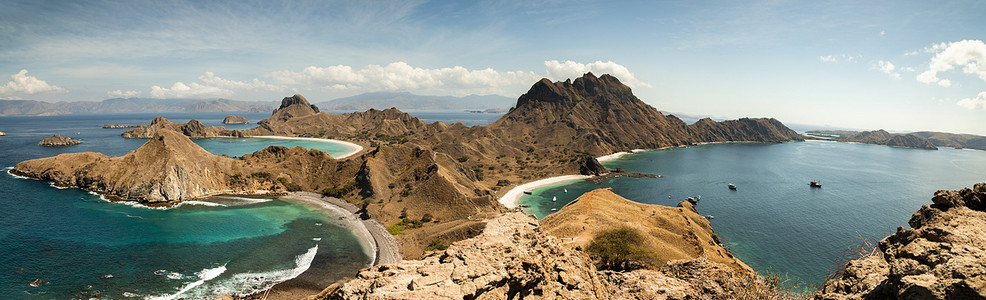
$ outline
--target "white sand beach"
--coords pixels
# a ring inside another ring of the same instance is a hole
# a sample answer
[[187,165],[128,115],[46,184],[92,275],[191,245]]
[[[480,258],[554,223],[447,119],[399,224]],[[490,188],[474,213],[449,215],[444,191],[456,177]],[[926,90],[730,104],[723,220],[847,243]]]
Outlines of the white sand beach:
[[356,154],[363,150],[363,147],[357,144],[345,141],[337,140],[333,139],[315,138],[297,137],[275,136],[251,136],[254,138],[284,139],[296,140],[300,140],[317,141],[334,143],[346,146],[351,150],[345,154],[333,158],[337,159],[341,159],[349,157]]
[[508,208],[512,209],[518,207],[520,198],[523,194],[524,191],[530,191],[537,188],[559,183],[560,183],[590,178],[593,176],[587,175],[564,175],[562,176],[552,177],[531,182],[515,187],[502,196],[499,200],[499,202]]
[[613,153],[608,155],[597,157],[597,161],[602,162],[608,161],[612,160],[617,159],[625,155],[646,151],[645,149],[632,149],[634,150]]

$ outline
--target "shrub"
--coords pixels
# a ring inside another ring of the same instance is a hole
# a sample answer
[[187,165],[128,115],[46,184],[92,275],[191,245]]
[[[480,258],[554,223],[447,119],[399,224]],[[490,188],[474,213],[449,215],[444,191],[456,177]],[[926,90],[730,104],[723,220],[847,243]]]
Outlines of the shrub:
[[254,178],[265,180],[269,180],[272,176],[270,173],[266,172],[255,172],[251,174],[251,177]]
[[502,180],[498,180],[497,185],[498,186],[507,186],[511,184],[509,180],[504,179]]
[[322,195],[328,197],[340,198],[351,192],[355,189],[356,185],[356,181],[351,181],[340,187],[336,185],[332,187],[326,188],[322,190]]
[[300,185],[293,183],[289,181],[285,178],[281,177],[276,180],[283,185],[287,190],[292,192],[296,191],[300,191],[303,189]]
[[586,250],[592,256],[597,260],[598,268],[620,271],[633,269],[648,266],[660,266],[661,262],[654,252],[644,248],[643,244],[644,240],[642,235],[637,230],[626,227],[607,231],[597,234]]
[[425,251],[440,250],[445,250],[449,247],[446,245],[441,241],[437,239],[435,239],[431,241],[431,242],[425,249]]
[[425,213],[422,217],[421,222],[425,223],[430,222],[433,220],[433,216],[429,213]]
[[469,158],[464,156],[462,157],[457,158],[458,162],[466,162]]

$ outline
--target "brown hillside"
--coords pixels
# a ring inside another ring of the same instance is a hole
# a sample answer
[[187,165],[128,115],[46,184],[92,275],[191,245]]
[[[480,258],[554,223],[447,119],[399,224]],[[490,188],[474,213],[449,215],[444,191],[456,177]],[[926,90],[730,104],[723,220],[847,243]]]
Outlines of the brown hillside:
[[727,250],[719,246],[710,224],[705,218],[699,215],[692,204],[684,201],[673,207],[637,203],[624,198],[614,193],[610,188],[594,190],[586,193],[541,221],[542,225],[547,232],[568,242],[566,246],[586,248],[598,233],[621,228],[632,228],[640,232],[644,237],[645,249],[653,250],[661,261],[666,262],[670,260],[704,258],[714,262],[724,264],[738,270],[752,272],[751,268],[732,256]]

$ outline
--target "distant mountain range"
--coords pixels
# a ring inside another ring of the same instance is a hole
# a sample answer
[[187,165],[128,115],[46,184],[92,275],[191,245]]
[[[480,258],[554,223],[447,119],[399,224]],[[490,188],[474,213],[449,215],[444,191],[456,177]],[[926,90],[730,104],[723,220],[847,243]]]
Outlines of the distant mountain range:
[[462,97],[448,96],[426,96],[413,94],[405,92],[377,92],[368,93],[321,102],[316,104],[324,110],[366,110],[371,108],[380,109],[395,108],[405,110],[467,110],[503,109],[512,107],[517,99],[496,95],[471,95]]
[[114,98],[101,101],[49,102],[30,100],[0,100],[0,116],[42,116],[74,114],[128,113],[163,112],[268,112],[277,107],[278,102],[245,101],[222,99],[211,100],[199,99],[164,99],[142,98]]

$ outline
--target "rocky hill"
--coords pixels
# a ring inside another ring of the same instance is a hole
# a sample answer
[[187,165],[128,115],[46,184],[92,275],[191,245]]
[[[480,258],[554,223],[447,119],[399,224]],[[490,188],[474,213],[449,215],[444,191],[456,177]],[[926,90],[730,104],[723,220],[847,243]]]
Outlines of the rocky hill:
[[44,139],[38,142],[38,145],[43,146],[52,147],[67,146],[76,145],[82,143],[78,139],[70,138],[56,134],[50,137]]
[[714,233],[708,220],[698,214],[691,202],[683,201],[676,207],[644,204],[631,201],[616,194],[610,188],[587,192],[557,212],[547,216],[541,222],[545,231],[557,237],[571,241],[565,246],[587,248],[595,236],[603,232],[623,228],[631,228],[641,233],[644,238],[641,246],[656,254],[663,261],[667,261],[702,257],[716,263],[724,264],[741,272],[754,273],[751,268],[732,256],[730,252],[719,245],[718,237]]
[[536,219],[516,212],[506,214],[488,221],[478,236],[454,243],[448,249],[434,252],[421,260],[406,260],[394,265],[382,265],[363,270],[351,281],[330,288],[315,298],[322,299],[521,299],[525,298],[548,299],[776,299],[788,297],[776,289],[776,283],[702,258],[674,260],[657,269],[644,269],[621,272],[598,270],[592,260],[583,252],[574,248],[563,246],[564,241],[546,233]]
[[93,152],[63,154],[53,157],[31,160],[17,164],[12,171],[20,175],[51,181],[60,186],[76,186],[92,191],[124,199],[134,200],[147,203],[166,203],[197,198],[231,190],[228,184],[228,179],[237,169],[233,160],[212,155],[191,141],[184,135],[168,130],[160,130],[157,137],[148,140],[143,146],[120,157],[111,157]]
[[150,126],[133,128],[122,133],[121,136],[125,138],[136,138],[149,139],[158,136],[158,132],[162,130],[168,130],[178,132],[192,138],[238,137],[244,136],[240,131],[236,130],[233,131],[227,130],[223,127],[207,126],[200,122],[193,119],[184,124],[172,122],[162,117],[157,117],[151,121]]
[[923,131],[921,132],[915,132],[910,134],[927,139],[935,145],[939,147],[964,148],[983,150],[986,150],[986,137],[977,135],[967,134],[957,134],[938,132]]
[[958,191],[937,191],[932,199],[933,205],[923,205],[909,220],[910,229],[898,228],[897,232],[881,240],[871,254],[847,263],[839,276],[826,282],[822,290],[816,295],[815,299],[986,299],[986,198],[986,183],[977,183],[972,190],[968,188]]

